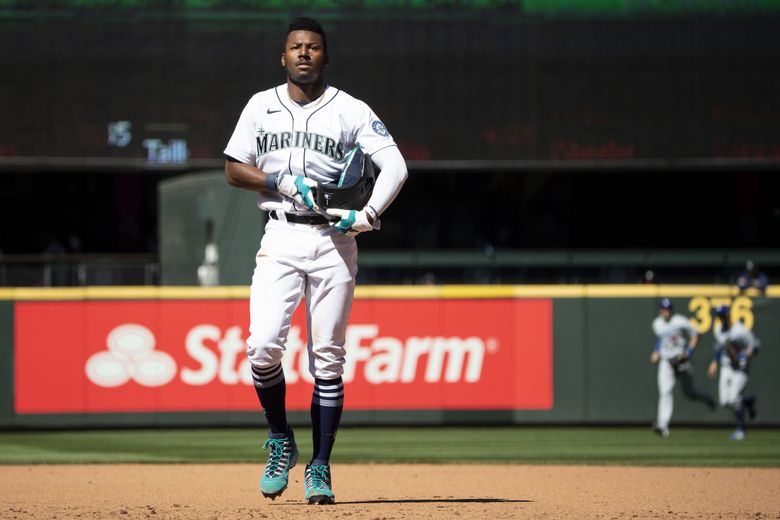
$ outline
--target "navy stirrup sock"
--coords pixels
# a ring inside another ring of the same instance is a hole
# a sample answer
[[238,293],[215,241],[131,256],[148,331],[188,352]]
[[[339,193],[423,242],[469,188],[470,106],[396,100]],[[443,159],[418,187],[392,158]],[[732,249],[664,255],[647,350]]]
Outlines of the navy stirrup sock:
[[261,368],[252,366],[252,376],[255,389],[267,420],[270,432],[270,437],[275,438],[286,437],[288,430],[285,401],[286,393],[286,385],[281,363],[270,367]]
[[312,465],[328,465],[343,409],[343,401],[344,393],[342,377],[331,380],[327,380],[316,378],[313,392],[311,408],[311,415],[313,431],[313,454]]
[[745,429],[745,412],[744,408],[740,404],[735,410],[735,415],[737,423],[737,429],[744,431]]

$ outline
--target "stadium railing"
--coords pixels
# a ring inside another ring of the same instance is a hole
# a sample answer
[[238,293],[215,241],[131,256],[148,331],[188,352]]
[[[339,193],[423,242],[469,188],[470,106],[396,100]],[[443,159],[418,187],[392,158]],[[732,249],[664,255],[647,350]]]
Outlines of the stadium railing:
[[[690,283],[733,284],[748,259],[753,259],[771,280],[780,274],[780,250],[762,250],[486,250],[482,251],[448,250],[361,251],[358,281],[363,284],[528,284],[634,283]],[[160,285],[160,264],[156,254],[58,254],[0,255],[0,286],[29,286],[36,287],[59,286]],[[223,280],[224,285],[242,284],[240,280]],[[197,285],[197,275],[192,272],[192,285]]]

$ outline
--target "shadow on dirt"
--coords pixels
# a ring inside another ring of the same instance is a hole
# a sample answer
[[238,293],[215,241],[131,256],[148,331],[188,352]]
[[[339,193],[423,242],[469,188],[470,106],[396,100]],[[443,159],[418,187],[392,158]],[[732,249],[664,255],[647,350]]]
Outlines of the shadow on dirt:
[[422,499],[390,499],[381,497],[373,500],[349,501],[337,501],[335,505],[381,504],[398,504],[421,503],[482,503],[486,504],[493,503],[528,503],[532,502],[531,500],[521,499],[485,498],[452,498],[454,497],[442,498],[438,497]]

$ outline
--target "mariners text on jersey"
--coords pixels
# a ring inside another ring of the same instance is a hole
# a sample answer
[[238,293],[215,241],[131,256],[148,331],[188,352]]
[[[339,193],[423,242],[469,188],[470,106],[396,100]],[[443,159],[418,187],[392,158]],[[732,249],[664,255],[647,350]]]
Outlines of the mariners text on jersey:
[[335,160],[341,160],[344,156],[344,147],[343,143],[337,142],[332,138],[311,132],[301,132],[303,131],[269,133],[260,128],[257,132],[257,150],[256,155],[259,157],[267,153],[288,148],[300,148],[309,150],[326,155]]
[[[367,104],[334,87],[328,86],[319,98],[302,106],[290,99],[287,85],[283,84],[254,94],[244,108],[224,153],[238,161],[252,165],[267,173],[303,175],[320,183],[334,182],[338,179],[350,150],[357,146],[368,156],[388,147],[396,146],[390,134]],[[309,212],[307,208],[299,207],[291,200],[284,200],[278,193],[258,192],[258,206],[265,211]]]

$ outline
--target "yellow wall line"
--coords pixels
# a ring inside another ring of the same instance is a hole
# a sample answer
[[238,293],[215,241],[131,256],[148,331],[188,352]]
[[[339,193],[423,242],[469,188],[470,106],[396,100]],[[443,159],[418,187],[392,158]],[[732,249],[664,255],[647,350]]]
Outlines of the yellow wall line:
[[[642,298],[707,296],[714,297],[733,297],[739,294],[736,287],[725,285],[454,285],[424,286],[360,286],[356,288],[356,297],[363,299],[481,299],[508,298]],[[0,300],[32,301],[83,300],[136,300],[159,299],[247,299],[249,295],[249,286],[198,287],[194,286],[90,286],[84,287],[50,288],[0,288]],[[769,287],[767,297],[780,297],[780,287]],[[757,293],[753,291],[747,295],[755,297]]]

